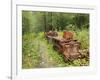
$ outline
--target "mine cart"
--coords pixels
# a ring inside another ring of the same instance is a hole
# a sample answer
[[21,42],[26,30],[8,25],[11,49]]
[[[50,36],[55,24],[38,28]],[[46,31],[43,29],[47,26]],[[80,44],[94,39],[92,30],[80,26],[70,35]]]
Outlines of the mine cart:
[[[66,36],[60,37],[56,34],[58,33],[51,32],[47,32],[49,33],[46,33],[46,37],[48,41],[51,41],[55,50],[62,54],[63,54],[65,62],[66,61],[71,60],[69,61],[77,59],[82,57],[82,55],[79,50],[80,50],[81,43],[76,40],[75,41],[72,37],[72,33],[68,32],[64,33],[66,32],[63,33],[68,35]],[[68,36],[69,35],[71,36]]]
[[50,32],[45,32],[45,36],[48,41],[51,42],[52,42],[53,37],[57,37],[58,36],[57,32],[53,31],[48,31]]
[[79,42],[76,40],[69,40],[61,39],[57,37],[53,37],[53,39],[54,49],[55,49],[64,55],[65,60],[73,60],[81,57],[81,55],[79,51],[80,47],[80,42]]

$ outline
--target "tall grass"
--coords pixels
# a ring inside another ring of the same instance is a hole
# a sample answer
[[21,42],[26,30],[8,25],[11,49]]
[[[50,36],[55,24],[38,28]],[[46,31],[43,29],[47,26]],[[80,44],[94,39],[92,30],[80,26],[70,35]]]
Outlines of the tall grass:
[[[23,35],[22,40],[22,44],[23,42],[22,47],[22,68],[28,69],[31,68],[36,68],[40,67],[41,61],[43,60],[47,60],[44,62],[46,62],[45,64],[49,65],[46,67],[59,67],[74,66],[84,66],[89,65],[89,61],[88,61],[84,59],[79,59],[69,62],[71,61],[67,62],[64,62],[63,54],[62,54],[57,51],[53,49],[53,44],[48,42],[45,38],[44,36],[44,32],[39,32],[41,33],[31,33]],[[85,30],[80,30],[74,31],[74,39],[76,39],[81,42],[81,49],[88,49],[89,47],[89,34],[88,30],[84,29]],[[61,30],[60,32],[57,33],[62,37],[63,33]],[[47,55],[44,58],[46,59],[42,59],[41,54]]]
[[22,41],[22,68],[33,68],[38,66],[39,62],[40,58],[39,60],[40,56],[39,54],[38,56],[38,51],[39,53],[38,48],[39,50],[38,42],[35,37],[36,37],[35,34],[30,33],[32,34],[27,34],[22,37],[23,38]]
[[81,41],[81,49],[88,49],[89,47],[89,33],[88,29],[81,29],[83,30],[79,30],[75,31],[75,37],[74,38],[78,40],[80,43]]

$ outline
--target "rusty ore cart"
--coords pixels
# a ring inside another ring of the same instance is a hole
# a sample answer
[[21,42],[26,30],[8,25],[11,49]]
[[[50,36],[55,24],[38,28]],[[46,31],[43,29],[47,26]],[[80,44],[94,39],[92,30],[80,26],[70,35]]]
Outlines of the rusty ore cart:
[[65,61],[71,60],[69,61],[73,60],[84,57],[79,51],[80,49],[81,43],[79,41],[71,39],[69,40],[63,38],[58,36],[58,34],[54,32],[51,32],[51,34],[46,33],[45,35],[47,40],[50,42],[52,42],[54,49],[58,51],[59,53],[63,54],[64,58]]

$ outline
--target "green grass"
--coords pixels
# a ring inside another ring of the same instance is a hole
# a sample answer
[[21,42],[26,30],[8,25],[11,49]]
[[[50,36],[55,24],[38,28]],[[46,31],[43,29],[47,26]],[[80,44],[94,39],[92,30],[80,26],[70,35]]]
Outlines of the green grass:
[[87,29],[82,29],[84,30],[77,30],[75,33],[75,38],[81,42],[81,49],[88,49],[89,47],[89,33]]
[[[41,32],[39,33],[31,33],[23,35],[22,40],[22,44],[23,42],[22,47],[22,68],[27,69],[32,68],[36,68],[40,67],[40,64],[42,60],[46,60],[47,67],[62,67],[77,66],[85,66],[89,65],[89,61],[85,59],[79,59],[72,61],[64,62],[64,59],[62,54],[57,52],[57,51],[53,49],[53,44],[51,43],[47,43],[49,42],[45,39],[44,34],[45,33]],[[78,31],[74,32],[75,33],[75,37],[73,37],[81,42],[81,49],[88,49],[89,47],[89,34],[87,30],[81,30],[83,31],[78,30],[80,31],[76,30]],[[45,57],[44,58],[46,59],[41,59],[41,54],[43,55],[44,53]],[[63,32],[61,32],[57,33],[61,36],[62,36]]]
[[41,55],[38,55],[39,50],[38,52],[39,47],[38,44],[39,44],[35,37],[37,37],[35,35],[31,33],[32,34],[27,34],[23,36],[22,47],[22,55],[23,53],[22,58],[22,68],[33,68],[38,66],[39,62],[40,58],[39,60],[40,56]]

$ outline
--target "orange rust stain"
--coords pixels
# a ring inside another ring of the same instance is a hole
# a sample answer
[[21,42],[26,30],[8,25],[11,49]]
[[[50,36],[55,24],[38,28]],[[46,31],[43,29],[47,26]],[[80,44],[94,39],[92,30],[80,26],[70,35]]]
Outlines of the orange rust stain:
[[73,39],[73,33],[72,32],[64,31],[63,34],[63,38],[68,40]]

